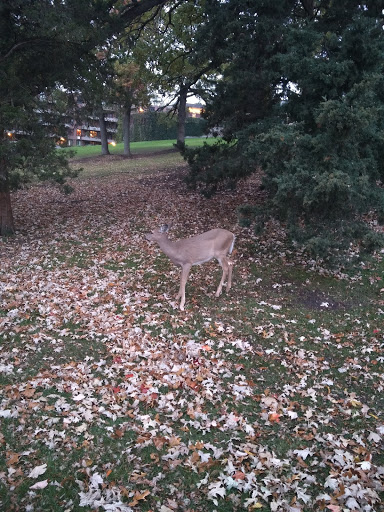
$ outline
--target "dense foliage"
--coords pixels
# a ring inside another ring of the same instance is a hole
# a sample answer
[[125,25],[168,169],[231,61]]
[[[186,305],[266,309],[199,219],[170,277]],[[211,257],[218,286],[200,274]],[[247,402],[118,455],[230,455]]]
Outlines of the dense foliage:
[[[314,2],[281,2],[278,7],[262,1],[248,2],[243,1],[210,2],[209,21],[204,28],[202,37],[213,40],[211,51],[212,58],[226,62],[223,80],[207,110],[207,118],[211,127],[219,126],[226,142],[187,154],[191,166],[190,183],[202,186],[206,193],[213,193],[222,182],[233,183],[262,166],[264,173],[264,185],[269,201],[261,208],[247,208],[242,211],[248,218],[252,212],[262,222],[271,216],[277,216],[286,222],[293,239],[302,242],[313,252],[325,256],[357,240],[362,248],[371,249],[382,242],[381,237],[371,232],[360,220],[362,214],[375,210],[381,219],[384,214],[384,144],[384,80],[383,76],[384,58],[383,16],[381,2],[332,2],[325,0]],[[224,43],[220,49],[217,43],[224,33]]]
[[[0,59],[1,65],[0,100],[0,150],[2,158],[7,160],[9,169],[13,168],[12,156],[23,154],[22,150],[13,150],[20,140],[22,148],[27,147],[23,138],[6,136],[9,129],[16,135],[32,135],[42,130],[47,121],[46,117],[49,112],[57,111],[56,106],[43,104],[44,96],[39,96],[60,84],[66,85],[89,64],[88,54],[97,40],[89,23],[89,16],[102,16],[95,8],[92,13],[86,12],[89,2],[85,0],[73,2],[27,1],[8,0],[1,3],[0,10]],[[51,135],[47,129],[46,134]]]

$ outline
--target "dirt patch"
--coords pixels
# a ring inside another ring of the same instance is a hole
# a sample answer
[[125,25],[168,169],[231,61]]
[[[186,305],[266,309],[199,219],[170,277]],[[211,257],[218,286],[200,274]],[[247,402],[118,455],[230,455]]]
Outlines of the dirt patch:
[[320,290],[314,289],[307,289],[305,290],[295,290],[295,297],[292,301],[295,306],[300,305],[304,306],[307,310],[321,311],[319,310],[326,311],[349,310],[355,305],[350,301],[339,300]]
[[149,188],[154,187],[158,188],[162,187],[180,193],[185,193],[186,191],[185,179],[187,175],[187,171],[184,167],[180,167],[173,170],[168,170],[168,169],[164,172],[159,172],[154,175],[149,175],[144,177],[137,180],[140,185],[143,185]]

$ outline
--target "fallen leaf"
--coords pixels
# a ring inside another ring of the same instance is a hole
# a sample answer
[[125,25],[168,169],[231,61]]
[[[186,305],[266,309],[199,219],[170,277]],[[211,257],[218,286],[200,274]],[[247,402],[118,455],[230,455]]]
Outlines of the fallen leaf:
[[130,507],[136,506],[139,502],[140,501],[146,501],[145,499],[150,493],[150,491],[149,490],[145,490],[145,491],[141,493],[139,492],[135,492],[134,499],[129,504]]
[[6,452],[7,460],[6,462],[8,466],[11,466],[18,463],[21,454],[12,452]]
[[268,420],[272,423],[279,423],[280,421],[280,414],[276,413],[270,413],[268,416]]
[[32,470],[28,476],[30,478],[36,478],[41,475],[44,474],[47,469],[47,464],[43,464],[39,466],[37,466]]
[[27,398],[31,398],[35,393],[36,392],[35,388],[34,388],[29,385],[27,385],[27,386],[23,393]]
[[48,480],[44,480],[36,483],[29,488],[35,490],[40,489],[44,489],[48,484]]

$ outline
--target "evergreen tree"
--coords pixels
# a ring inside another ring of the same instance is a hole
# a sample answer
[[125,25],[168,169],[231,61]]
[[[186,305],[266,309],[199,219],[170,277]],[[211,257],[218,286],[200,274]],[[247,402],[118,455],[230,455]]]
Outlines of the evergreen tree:
[[[293,239],[301,241],[312,253],[328,257],[334,249],[346,248],[352,240],[358,241],[363,249],[372,249],[380,240],[359,220],[364,213],[376,208],[380,216],[384,216],[384,139],[384,50],[382,1],[366,1],[333,2],[329,0],[272,3],[259,0],[252,2],[230,0],[226,2],[209,1],[209,22],[200,35],[206,40],[211,35],[211,55],[226,64],[223,80],[217,87],[217,95],[207,108],[208,123],[221,127],[225,143],[188,153],[191,166],[190,183],[203,185],[207,193],[213,192],[221,182],[233,183],[261,166],[269,199],[263,209],[253,210],[260,222],[273,215],[285,221]],[[217,45],[220,36],[223,40],[222,48]]]

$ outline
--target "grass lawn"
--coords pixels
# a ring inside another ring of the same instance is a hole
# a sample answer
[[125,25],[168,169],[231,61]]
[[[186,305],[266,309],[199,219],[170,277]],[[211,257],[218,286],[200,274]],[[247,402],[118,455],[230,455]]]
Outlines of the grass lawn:
[[[159,140],[157,141],[149,141],[135,142],[131,143],[131,152],[135,155],[140,155],[144,153],[147,153],[163,151],[175,149],[174,146],[177,140]],[[70,148],[61,148],[60,151],[75,151],[74,160],[81,158],[95,157],[101,155],[101,145],[96,145],[94,146],[89,145],[85,146]],[[204,143],[212,143],[218,139],[201,137],[199,138],[186,138],[186,146],[196,147],[202,145]],[[123,143],[119,143],[114,146],[109,145],[109,150],[112,155],[116,155],[123,154]]]
[[[52,187],[44,184],[14,194],[13,201],[18,235],[0,242],[0,509],[8,511],[174,511],[199,512],[257,510],[264,512],[383,511],[384,365],[384,251],[350,270],[328,271],[287,245],[283,227],[272,222],[262,237],[237,225],[236,207],[248,201],[261,200],[257,176],[241,185],[237,192],[224,192],[209,200],[185,189],[182,179],[186,165],[177,153],[129,160],[118,158],[83,160],[84,172],[71,183],[75,192],[65,197]],[[215,261],[193,268],[187,284],[186,311],[178,311],[174,298],[178,288],[179,272],[157,247],[147,242],[143,234],[170,218],[175,221],[171,237],[178,239],[218,226],[232,230],[236,235],[233,290],[214,298],[221,270]]]

